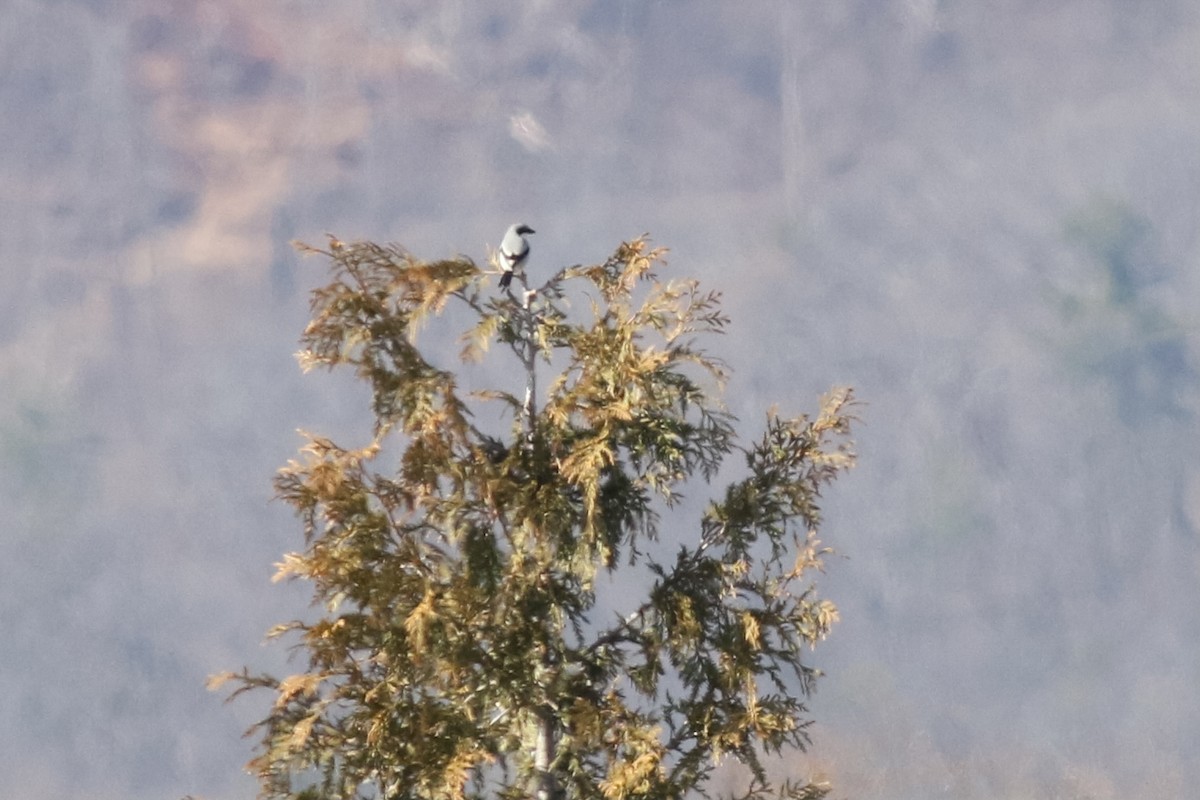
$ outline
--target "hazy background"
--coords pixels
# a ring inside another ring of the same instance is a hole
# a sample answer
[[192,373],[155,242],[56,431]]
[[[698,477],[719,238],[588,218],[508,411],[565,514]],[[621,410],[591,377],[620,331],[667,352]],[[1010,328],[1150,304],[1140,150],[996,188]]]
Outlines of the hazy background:
[[1200,781],[1200,435],[1200,6],[1187,0],[972,3],[966,0],[447,2],[384,0],[2,0],[0,18],[0,767],[5,795],[29,799],[248,798],[255,786],[242,772],[254,703],[225,706],[202,686],[207,674],[232,667],[279,668],[283,654],[258,645],[267,626],[304,613],[305,592],[269,584],[273,561],[300,543],[300,528],[270,496],[270,477],[299,447],[296,427],[350,436],[366,424],[366,405],[344,379],[300,375],[292,356],[322,264],[293,256],[288,240],[322,241],[324,234],[402,243],[421,256],[483,255],[513,220],[536,227],[532,270],[603,258],[619,241],[646,231],[672,250],[672,268],[723,290],[735,325],[715,347],[737,367],[727,400],[752,436],[767,405],[809,411],[830,384],[852,383],[863,400],[859,468],[828,493],[825,538],[841,552],[822,586],[845,617],[816,659],[828,672],[815,700],[815,749],[793,765],[801,775],[826,775],[845,798],[1184,798]]

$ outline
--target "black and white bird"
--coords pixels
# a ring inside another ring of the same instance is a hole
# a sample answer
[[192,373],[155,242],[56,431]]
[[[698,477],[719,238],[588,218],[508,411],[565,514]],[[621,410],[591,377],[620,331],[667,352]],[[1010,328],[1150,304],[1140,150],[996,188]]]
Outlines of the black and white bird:
[[501,289],[507,288],[511,282],[515,270],[521,268],[527,259],[530,251],[530,246],[524,234],[534,234],[535,230],[524,224],[514,224],[509,227],[504,236],[499,247],[499,258],[502,274],[499,283]]

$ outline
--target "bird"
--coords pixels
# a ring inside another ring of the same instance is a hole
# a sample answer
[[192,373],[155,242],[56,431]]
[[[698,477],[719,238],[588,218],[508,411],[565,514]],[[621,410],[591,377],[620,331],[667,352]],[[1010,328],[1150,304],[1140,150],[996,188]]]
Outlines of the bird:
[[502,240],[499,248],[500,264],[503,273],[498,284],[501,289],[506,289],[511,282],[515,270],[523,266],[528,257],[530,250],[530,246],[524,234],[534,234],[535,230],[524,224],[513,224],[507,230]]

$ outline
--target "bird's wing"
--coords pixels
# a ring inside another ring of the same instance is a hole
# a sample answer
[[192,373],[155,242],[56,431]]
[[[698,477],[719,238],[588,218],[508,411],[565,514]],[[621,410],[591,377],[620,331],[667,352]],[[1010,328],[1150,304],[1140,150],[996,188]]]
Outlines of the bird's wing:
[[510,229],[506,234],[500,246],[500,253],[507,262],[510,267],[514,266],[520,262],[529,253],[529,244],[521,236]]

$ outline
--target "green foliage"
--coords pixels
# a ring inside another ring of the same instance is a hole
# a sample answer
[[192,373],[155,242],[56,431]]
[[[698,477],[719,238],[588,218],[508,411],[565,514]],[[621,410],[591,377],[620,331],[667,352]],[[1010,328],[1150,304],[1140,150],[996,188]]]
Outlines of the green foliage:
[[[276,578],[311,581],[318,619],[280,624],[270,635],[290,637],[306,663],[295,676],[225,674],[213,681],[272,692],[275,703],[253,730],[261,742],[250,768],[261,780],[262,796],[276,798],[677,798],[705,791],[716,764],[728,755],[750,768],[746,797],[818,798],[824,790],[811,785],[770,786],[761,756],[807,745],[805,698],[816,675],[801,655],[827,634],[838,613],[810,581],[825,552],[817,539],[819,489],[854,462],[848,441],[852,395],[846,388],[829,395],[816,418],[768,415],[761,439],[746,448],[735,445],[732,419],[704,383],[721,384],[726,368],[698,347],[696,338],[725,328],[717,294],[702,292],[694,281],[659,281],[663,253],[638,238],[599,265],[563,269],[532,294],[495,293],[482,270],[465,258],[425,264],[400,249],[330,241],[333,282],[315,292],[302,355],[304,367],[351,367],[371,388],[376,433],[367,446],[351,450],[312,435],[301,457],[280,471],[275,488],[304,522],[306,548],[284,557]],[[422,326],[453,303],[476,320],[463,335],[463,360],[480,361],[498,343],[516,357],[524,398],[505,388],[462,396],[452,373],[417,344]],[[685,536],[671,559],[652,556],[662,522],[688,477],[714,478],[723,458],[737,449],[745,455],[746,472],[706,507],[695,537]],[[476,411],[497,402],[513,411],[507,440],[476,428]],[[640,600],[610,589],[623,569],[645,569],[653,581]],[[539,398],[536,370],[554,363],[560,372]],[[591,306],[576,320],[567,293],[581,287]],[[601,607],[624,612],[606,623],[596,611]],[[394,468],[381,464],[383,452],[400,454]]]

